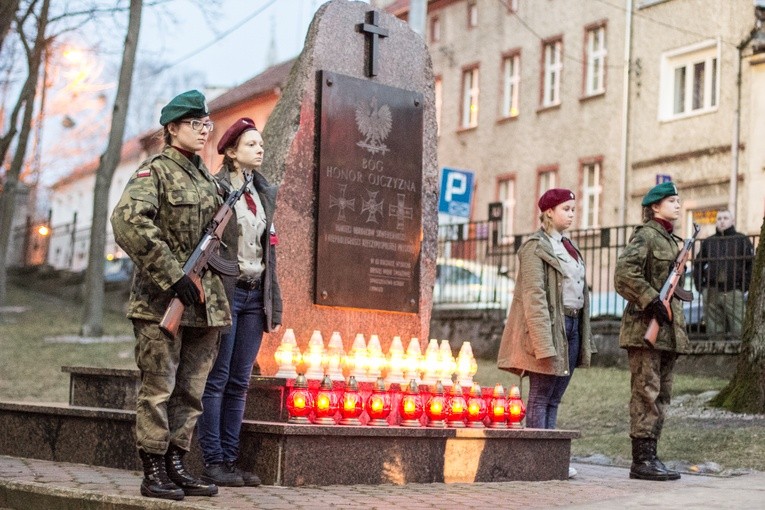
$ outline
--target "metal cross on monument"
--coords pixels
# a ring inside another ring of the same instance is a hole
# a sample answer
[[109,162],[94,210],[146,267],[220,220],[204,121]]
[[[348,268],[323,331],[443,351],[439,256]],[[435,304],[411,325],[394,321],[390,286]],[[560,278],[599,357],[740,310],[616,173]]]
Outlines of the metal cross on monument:
[[378,48],[379,38],[383,38],[389,36],[389,31],[378,26],[379,20],[379,13],[373,10],[367,12],[367,22],[358,25],[359,31],[369,36],[370,50],[369,55],[370,55],[368,71],[368,76],[372,77],[378,75],[378,59],[379,53]]

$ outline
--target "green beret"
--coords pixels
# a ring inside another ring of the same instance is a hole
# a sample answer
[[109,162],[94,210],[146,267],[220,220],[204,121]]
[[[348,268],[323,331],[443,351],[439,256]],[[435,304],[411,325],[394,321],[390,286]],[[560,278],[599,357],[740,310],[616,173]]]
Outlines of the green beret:
[[671,196],[678,195],[677,188],[673,182],[669,181],[657,185],[650,190],[642,199],[641,205],[645,207],[655,203],[667,197]]
[[182,93],[173,98],[168,104],[163,107],[161,111],[160,124],[164,126],[171,122],[186,117],[203,117],[209,115],[209,112],[204,95],[200,92],[196,90],[191,90]]

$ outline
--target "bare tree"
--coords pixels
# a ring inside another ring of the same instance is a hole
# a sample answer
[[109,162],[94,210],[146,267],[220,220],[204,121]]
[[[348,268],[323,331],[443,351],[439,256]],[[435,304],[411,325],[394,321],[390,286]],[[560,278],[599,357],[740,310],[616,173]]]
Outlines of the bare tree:
[[85,306],[81,332],[83,336],[101,336],[103,332],[104,266],[104,255],[106,240],[106,224],[108,216],[108,199],[113,175],[120,160],[122,145],[126,122],[141,20],[142,0],[131,0],[130,4],[129,19],[120,72],[117,93],[115,100],[108,143],[106,151],[102,154],[96,176],[89,250],[89,257],[85,280]]
[[47,44],[45,33],[48,26],[48,16],[50,4],[50,0],[43,0],[39,13],[35,16],[30,7],[30,12],[36,19],[36,33],[34,44],[30,47],[23,30],[24,18],[17,19],[20,38],[27,55],[28,75],[10,119],[8,132],[0,140],[0,161],[3,161],[16,132],[16,125],[21,108],[24,112],[13,158],[5,180],[3,192],[0,196],[0,307],[5,303],[7,288],[7,252],[17,189],[21,170],[23,165],[31,128],[39,74],[43,53]]
[[750,285],[742,337],[741,351],[738,358],[736,371],[731,381],[712,401],[712,405],[738,412],[753,413],[765,413],[765,329],[762,325],[765,314],[765,241],[765,220],[760,231],[760,242],[755,257],[752,281]]

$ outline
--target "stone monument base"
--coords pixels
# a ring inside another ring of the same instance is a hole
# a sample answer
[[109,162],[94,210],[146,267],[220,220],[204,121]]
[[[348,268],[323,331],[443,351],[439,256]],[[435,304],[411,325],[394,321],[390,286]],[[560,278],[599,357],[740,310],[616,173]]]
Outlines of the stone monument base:
[[[567,479],[571,440],[579,437],[579,431],[528,429],[467,429],[389,426],[385,427],[300,425],[288,423],[284,403],[286,389],[279,378],[253,377],[241,434],[241,467],[258,473],[264,483],[280,486],[521,481]],[[85,367],[64,367],[72,379],[69,404],[56,404],[0,402],[0,454],[49,460],[81,463],[133,470],[141,470],[135,446],[135,412],[131,409],[114,409],[114,402],[134,402],[137,372]],[[198,473],[202,470],[201,454],[195,441],[186,460],[190,471]]]
[[268,422],[246,422],[243,432],[253,439],[247,443],[255,450],[242,450],[243,463],[259,474],[265,483],[284,486],[323,485],[484,482],[562,480],[568,477],[571,439],[579,437],[579,431],[516,429],[458,429],[298,425]]

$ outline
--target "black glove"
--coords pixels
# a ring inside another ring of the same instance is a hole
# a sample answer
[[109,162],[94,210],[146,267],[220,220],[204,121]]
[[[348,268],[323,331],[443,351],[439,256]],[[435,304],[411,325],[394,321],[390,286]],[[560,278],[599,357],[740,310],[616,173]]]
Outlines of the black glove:
[[656,319],[660,326],[664,326],[672,323],[672,319],[670,317],[667,309],[662,301],[661,301],[657,295],[646,307],[646,311],[650,317]]
[[172,285],[172,289],[174,290],[184,306],[188,307],[196,303],[200,303],[201,299],[199,289],[188,275],[184,274],[177,282]]

